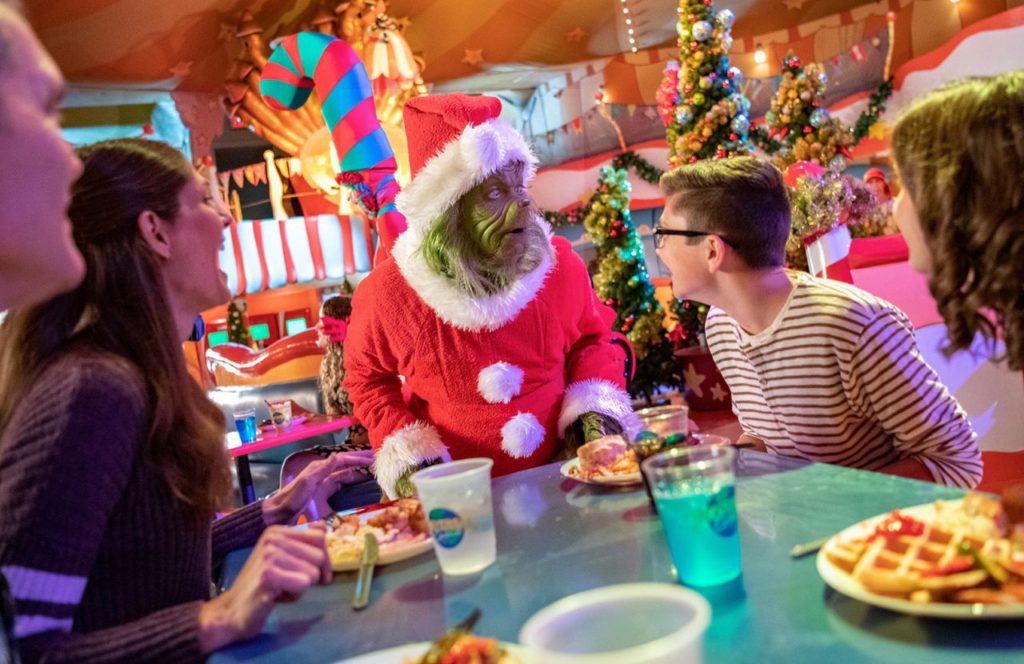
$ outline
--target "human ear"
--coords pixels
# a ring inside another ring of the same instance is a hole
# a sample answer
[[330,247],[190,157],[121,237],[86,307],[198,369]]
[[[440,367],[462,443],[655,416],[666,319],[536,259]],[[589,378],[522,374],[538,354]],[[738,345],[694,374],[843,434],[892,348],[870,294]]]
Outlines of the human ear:
[[704,248],[705,258],[707,262],[709,272],[714,273],[722,269],[725,257],[726,246],[718,236],[710,235],[705,237]]
[[154,212],[150,210],[145,210],[140,213],[137,221],[141,237],[158,256],[164,259],[170,258],[172,251],[172,245],[167,222]]

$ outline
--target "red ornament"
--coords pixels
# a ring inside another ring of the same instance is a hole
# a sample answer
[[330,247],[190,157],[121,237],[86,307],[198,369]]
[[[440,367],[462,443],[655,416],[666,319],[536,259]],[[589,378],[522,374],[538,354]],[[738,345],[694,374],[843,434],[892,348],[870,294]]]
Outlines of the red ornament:
[[730,133],[729,136],[729,140],[734,141],[738,140],[738,135],[734,133]]
[[805,135],[813,132],[813,128],[812,127],[808,125],[803,128],[803,132]]

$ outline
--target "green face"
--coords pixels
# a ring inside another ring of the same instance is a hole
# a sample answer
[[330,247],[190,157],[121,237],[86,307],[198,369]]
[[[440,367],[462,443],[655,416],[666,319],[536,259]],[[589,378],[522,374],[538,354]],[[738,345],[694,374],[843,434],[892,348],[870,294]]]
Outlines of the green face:
[[515,162],[493,174],[463,196],[460,202],[461,209],[460,222],[468,237],[472,239],[481,253],[488,256],[498,255],[506,236],[523,233],[523,222],[520,213],[529,202],[523,182],[524,163]]

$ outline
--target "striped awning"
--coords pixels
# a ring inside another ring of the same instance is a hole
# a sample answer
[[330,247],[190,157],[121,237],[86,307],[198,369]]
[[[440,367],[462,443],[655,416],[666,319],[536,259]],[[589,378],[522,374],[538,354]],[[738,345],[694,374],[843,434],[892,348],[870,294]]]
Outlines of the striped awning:
[[282,220],[245,220],[233,223],[224,230],[224,241],[219,260],[221,269],[228,275],[228,286],[233,294],[255,293],[298,283],[343,279],[345,275],[368,272],[372,266],[372,258],[376,245],[376,234],[362,217],[320,214],[307,217],[295,217]]

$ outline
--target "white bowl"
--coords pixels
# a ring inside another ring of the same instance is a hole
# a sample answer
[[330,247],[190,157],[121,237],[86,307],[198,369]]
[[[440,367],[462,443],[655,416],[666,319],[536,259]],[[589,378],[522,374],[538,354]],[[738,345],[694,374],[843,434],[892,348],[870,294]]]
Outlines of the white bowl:
[[547,606],[528,619],[519,633],[519,641],[529,649],[536,661],[549,664],[700,664],[702,637],[711,620],[711,607],[700,594],[675,584],[655,583],[632,583],[605,587],[572,595]]

